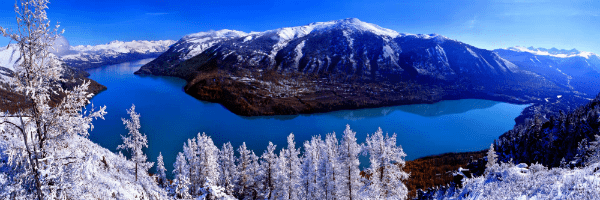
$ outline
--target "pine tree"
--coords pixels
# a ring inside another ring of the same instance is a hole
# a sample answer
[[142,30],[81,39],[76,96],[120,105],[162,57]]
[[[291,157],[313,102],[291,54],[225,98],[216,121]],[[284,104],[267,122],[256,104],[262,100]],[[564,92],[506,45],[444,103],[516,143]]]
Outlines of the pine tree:
[[[67,140],[77,135],[88,136],[88,131],[93,127],[91,123],[92,119],[101,118],[105,115],[105,107],[101,107],[98,111],[91,110],[86,112],[82,112],[92,95],[87,92],[90,82],[86,82],[69,90],[62,89],[60,83],[69,81],[62,78],[62,68],[59,61],[49,51],[54,41],[63,32],[58,32],[59,24],[52,28],[46,13],[49,0],[19,0],[15,5],[17,24],[17,31],[13,32],[0,27],[0,33],[15,42],[19,53],[19,62],[14,68],[13,78],[9,80],[8,86],[0,86],[4,89],[24,97],[24,102],[16,102],[19,111],[15,114],[18,122],[4,121],[0,123],[6,124],[13,135],[17,135],[24,142],[24,147],[14,147],[22,148],[28,159],[24,164],[28,165],[27,169],[30,176],[24,179],[32,179],[33,185],[30,191],[35,191],[36,199],[53,198],[63,198],[58,196],[48,196],[44,197],[44,193],[60,195],[60,191],[65,191],[69,185],[63,181],[68,179],[67,172],[73,164],[78,163],[80,159],[63,159],[54,154],[57,150],[64,147]],[[62,97],[61,101],[51,106],[51,97]],[[42,171],[53,176],[42,179],[41,175]],[[10,149],[7,151],[23,151],[18,149]],[[9,155],[14,158],[14,154]],[[43,159],[44,163],[39,162]]]
[[189,191],[190,182],[188,172],[189,174],[189,166],[187,162],[184,154],[180,152],[177,157],[175,162],[173,166],[174,168],[173,173],[175,177],[174,182],[175,191],[175,195],[176,197],[182,199],[180,198],[186,199],[191,198]]
[[302,173],[301,178],[302,191],[301,194],[302,199],[321,199],[322,194],[318,177],[319,173],[318,169],[320,158],[320,148],[322,144],[322,140],[318,136],[313,136],[310,141],[305,141],[304,146],[304,152],[302,164],[301,169]]
[[235,159],[234,152],[233,148],[230,142],[224,143],[219,154],[220,176],[219,183],[218,185],[224,188],[226,193],[232,196],[234,188],[237,188],[235,181],[238,175],[235,163]]
[[[595,139],[594,141],[590,142],[589,143],[584,149],[585,150],[579,150],[578,154],[581,154],[582,160],[582,165],[584,166],[588,166],[591,164],[600,162],[600,136],[598,135],[594,135]],[[587,145],[582,145],[585,146]]]
[[337,187],[339,188],[338,193],[338,199],[348,199],[353,200],[358,199],[358,190],[362,187],[362,183],[360,181],[359,159],[359,155],[361,152],[361,146],[355,141],[357,140],[355,136],[356,133],[351,130],[349,125],[347,125],[339,147],[339,151],[340,155],[339,159],[340,167],[340,179],[338,179]]
[[256,198],[258,188],[255,188],[255,178],[259,177],[258,171],[258,167],[256,162],[259,158],[253,152],[247,149],[245,141],[238,149],[239,156],[237,160],[238,162],[237,169],[238,175],[236,181],[236,186],[235,190],[236,196],[240,199],[251,196]]
[[166,177],[166,168],[164,167],[164,163],[162,154],[163,153],[159,152],[159,156],[157,157],[157,161],[156,172],[158,179],[158,184],[162,187],[166,187],[168,181]]
[[274,152],[277,146],[270,142],[269,141],[269,145],[262,155],[261,158],[261,166],[262,176],[260,180],[264,183],[262,193],[266,199],[272,199],[273,193],[276,189],[275,187],[281,187],[275,185],[276,179],[279,174],[277,166],[278,162],[278,157]]
[[200,170],[199,168],[200,176],[199,174],[200,186],[203,188],[207,186],[207,182],[216,182],[219,178],[219,164],[218,162],[219,150],[214,144],[213,140],[209,136],[204,133],[200,134],[200,132],[197,137],[198,145],[199,163]]
[[365,152],[369,154],[370,158],[370,166],[367,173],[370,174],[370,178],[364,192],[369,198],[376,199],[406,199],[408,191],[402,181],[407,179],[409,175],[401,169],[405,164],[404,158],[406,155],[401,147],[396,145],[396,134],[393,134],[390,138],[387,134],[384,138],[380,127],[373,135],[367,137],[366,141]]
[[495,152],[493,143],[492,143],[487,153],[487,158],[486,171],[493,171],[495,168],[497,164],[497,157],[496,152]]
[[282,153],[280,157],[282,164],[282,181],[281,181],[284,186],[282,190],[284,198],[293,200],[298,199],[298,188],[300,176],[300,166],[301,162],[299,158],[300,150],[295,148],[294,134],[290,134],[287,138],[288,145],[287,149],[282,149]]
[[130,116],[131,119],[122,119],[123,123],[128,131],[128,136],[121,136],[123,140],[123,144],[120,145],[116,148],[119,149],[128,150],[131,155],[131,159],[135,164],[135,177],[137,182],[138,176],[138,169],[140,169],[147,173],[147,170],[154,164],[150,162],[146,162],[147,157],[143,152],[142,148],[148,147],[147,143],[148,143],[146,135],[139,132],[139,130],[141,127],[139,119],[140,115],[135,112],[135,105],[132,106],[127,112]]
[[327,134],[322,148],[321,149],[321,154],[319,164],[319,179],[320,187],[323,191],[323,199],[329,200],[330,199],[336,199],[337,195],[337,191],[336,180],[340,180],[340,167],[338,158],[339,157],[338,141],[334,132],[330,134]]

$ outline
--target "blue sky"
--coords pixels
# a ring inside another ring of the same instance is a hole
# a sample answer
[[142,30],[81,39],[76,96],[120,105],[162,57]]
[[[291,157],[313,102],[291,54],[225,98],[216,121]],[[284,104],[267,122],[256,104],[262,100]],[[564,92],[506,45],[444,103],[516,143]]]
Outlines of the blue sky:
[[[600,30],[600,3],[591,0],[559,1],[531,0],[519,1],[509,0],[487,1],[447,1],[353,0],[336,1],[314,0],[268,0],[252,1],[224,0],[208,1],[186,0],[171,1],[165,0],[106,0],[92,1],[70,0],[56,0],[50,2],[48,14],[51,21],[59,21],[66,30],[65,35],[72,45],[92,45],[106,43],[115,40],[151,40],[170,39],[177,40],[186,34],[209,30],[232,29],[248,32],[253,31],[263,31],[283,27],[304,25],[312,22],[327,21],[354,17],[366,22],[372,23],[404,33],[437,33],[484,49],[494,49],[518,45],[523,46],[570,48],[600,53],[600,38],[597,34]],[[3,0],[0,4],[0,26],[9,27],[14,26],[13,0]],[[0,44],[5,45],[9,40],[2,38]]]

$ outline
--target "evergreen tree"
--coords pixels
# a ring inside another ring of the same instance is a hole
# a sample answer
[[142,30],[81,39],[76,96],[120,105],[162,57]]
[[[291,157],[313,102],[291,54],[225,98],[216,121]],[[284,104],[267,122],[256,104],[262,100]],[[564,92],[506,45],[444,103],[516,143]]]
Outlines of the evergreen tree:
[[277,165],[278,163],[278,157],[274,152],[277,146],[270,142],[269,141],[269,145],[261,157],[261,163],[260,168],[261,166],[262,176],[260,180],[263,182],[262,196],[263,194],[265,199],[271,199],[273,196],[273,191],[275,191],[276,187],[282,187],[274,185],[279,174]]
[[600,162],[600,136],[598,135],[594,135],[595,139],[594,141],[590,142],[589,143],[585,149],[580,153],[582,158],[582,165],[584,166],[588,166],[594,163],[596,163]]
[[301,168],[302,173],[301,178],[302,191],[301,195],[302,199],[321,199],[322,192],[321,191],[320,184],[318,181],[319,172],[318,169],[320,158],[320,147],[322,144],[322,140],[318,136],[313,136],[310,141],[305,141],[304,146],[304,154]]
[[293,200],[298,199],[298,188],[300,176],[300,165],[301,163],[299,158],[300,150],[295,148],[294,134],[290,134],[287,138],[288,148],[282,150],[282,154],[280,156],[282,164],[282,173],[283,177],[281,182],[284,186],[282,189],[284,198]]
[[390,138],[387,134],[384,138],[380,127],[373,135],[367,136],[365,149],[365,153],[368,153],[370,157],[370,166],[367,172],[370,176],[368,183],[365,187],[364,193],[371,199],[406,199],[408,191],[402,181],[407,179],[409,175],[401,169],[405,164],[404,158],[406,155],[401,147],[396,145],[396,134],[393,134]]
[[159,152],[159,156],[157,157],[157,161],[156,172],[158,179],[158,184],[162,187],[166,187],[168,181],[166,177],[166,168],[164,167],[164,163],[162,154],[163,153]]
[[204,133],[200,134],[200,132],[197,137],[198,144],[199,164],[199,169],[200,175],[199,173],[200,187],[204,188],[207,186],[207,182],[216,182],[219,178],[219,164],[218,162],[219,150],[214,144],[213,140],[208,136]]
[[338,141],[335,134],[336,133],[326,134],[326,138],[320,152],[321,153],[319,163],[319,182],[323,192],[322,197],[327,200],[336,199],[337,195],[337,191],[336,180],[340,180],[340,167],[338,158],[339,157]]
[[255,178],[259,177],[257,162],[258,158],[253,152],[247,149],[245,141],[238,149],[239,156],[237,160],[238,162],[237,169],[238,175],[235,181],[237,186],[235,189],[236,197],[242,199],[245,197],[251,197],[256,198],[258,194],[258,188],[261,186],[255,187]]
[[195,138],[186,140],[188,144],[184,143],[183,150],[188,166],[186,174],[187,174],[187,178],[190,182],[189,188],[191,196],[196,196],[199,190],[200,186],[199,180],[200,182],[199,175],[199,165],[198,146]]
[[147,170],[154,164],[151,162],[146,162],[147,157],[143,152],[142,148],[148,147],[147,143],[148,143],[146,135],[139,132],[139,130],[141,127],[139,119],[140,115],[135,112],[135,105],[131,105],[133,106],[126,112],[130,115],[130,119],[122,119],[124,125],[126,125],[126,129],[129,131],[127,136],[121,136],[123,140],[123,144],[120,145],[116,148],[119,149],[128,150],[131,155],[131,159],[135,164],[135,177],[137,182],[138,176],[138,169],[140,169],[147,173]]
[[359,155],[361,152],[361,145],[357,144],[355,135],[356,133],[351,130],[349,125],[347,125],[339,147],[339,151],[340,155],[339,159],[340,167],[340,179],[337,180],[338,194],[337,194],[339,199],[347,199],[354,200],[358,199],[358,190],[363,186],[360,180],[359,159]]
[[224,188],[226,193],[233,196],[233,190],[237,187],[235,181],[238,175],[235,163],[235,159],[234,152],[233,148],[230,142],[226,142],[228,143],[223,144],[222,148],[219,154],[220,176],[219,183],[218,185]]
[[497,157],[496,152],[495,152],[493,143],[492,143],[487,153],[487,158],[486,171],[492,171],[496,168],[497,162]]
[[186,199],[191,198],[189,191],[190,182],[188,172],[189,174],[189,166],[187,162],[184,154],[180,152],[178,155],[174,164],[174,168],[173,173],[175,177],[174,182],[175,191],[175,195],[176,197],[182,199],[180,198]]

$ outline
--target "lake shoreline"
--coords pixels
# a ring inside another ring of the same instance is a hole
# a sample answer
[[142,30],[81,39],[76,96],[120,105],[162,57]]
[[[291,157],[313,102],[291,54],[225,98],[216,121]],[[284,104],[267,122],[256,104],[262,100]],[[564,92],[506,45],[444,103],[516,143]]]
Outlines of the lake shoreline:
[[[257,154],[261,154],[270,142],[277,145],[278,150],[285,146],[287,134],[294,133],[298,146],[313,137],[334,132],[339,137],[348,123],[357,134],[358,142],[364,142],[364,138],[379,128],[390,134],[396,133],[399,138],[397,142],[407,154],[406,161],[429,155],[436,155],[448,152],[459,152],[479,150],[488,146],[492,141],[515,125],[514,118],[520,114],[527,105],[519,105],[487,100],[467,99],[451,101],[443,101],[431,104],[420,104],[348,110],[309,114],[248,117],[237,115],[221,104],[198,100],[182,91],[187,82],[183,79],[163,76],[140,76],[132,74],[151,59],[141,61],[118,64],[89,70],[89,77],[110,88],[90,99],[94,106],[106,105],[107,113],[104,120],[96,120],[89,137],[93,141],[116,152],[116,148],[122,141],[120,136],[127,133],[120,118],[128,118],[126,111],[132,104],[136,104],[136,111],[140,113],[141,127],[140,131],[148,136],[148,157],[152,162],[162,152],[165,163],[174,163],[178,152],[182,151],[182,144],[199,133],[205,133],[213,138],[215,145],[220,146],[229,141],[235,148],[244,143]],[[172,170],[172,166],[167,165],[167,170]],[[369,163],[366,158],[361,163]]]

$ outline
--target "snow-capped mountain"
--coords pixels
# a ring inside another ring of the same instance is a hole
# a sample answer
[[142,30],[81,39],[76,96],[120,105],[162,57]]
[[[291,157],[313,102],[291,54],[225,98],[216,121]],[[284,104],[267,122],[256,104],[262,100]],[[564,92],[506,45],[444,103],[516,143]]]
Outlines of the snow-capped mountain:
[[[341,109],[413,103],[433,102],[445,99],[478,98],[516,102],[530,102],[542,99],[526,93],[542,94],[556,94],[568,92],[541,76],[522,69],[492,51],[482,49],[436,34],[404,34],[352,18],[258,32],[230,34],[230,37],[215,37],[211,40],[199,40],[185,37],[158,58],[142,67],[136,74],[148,74],[177,76],[189,80],[185,91],[201,99],[222,103],[237,114],[250,115],[289,114],[319,112]],[[190,41],[201,41],[195,47],[179,45],[193,43]],[[191,55],[186,52],[199,52],[203,52],[181,62]]]
[[[82,70],[76,69],[64,64],[58,57],[53,54],[49,54],[53,61],[62,66],[63,70],[62,69],[63,78],[76,80],[73,82],[65,82],[61,83],[62,88],[71,89],[85,81],[91,81],[90,85],[88,89],[88,92],[96,94],[106,89],[106,87],[88,78],[89,74]],[[0,84],[7,83],[13,76],[15,68],[21,61],[19,47],[15,43],[4,47],[0,47]],[[0,87],[0,110],[14,112],[15,105],[13,101],[19,101],[15,94]],[[57,98],[52,100],[58,100]]]
[[560,49],[553,48],[549,49],[541,48],[509,47],[511,48],[493,50],[504,58],[526,70],[534,72],[544,77],[562,87],[579,91],[593,97],[600,92],[600,62],[600,58],[597,54],[589,52],[582,52],[575,49],[569,50]]
[[530,53],[535,55],[548,56],[561,58],[576,57],[584,57],[589,60],[591,56],[599,57],[595,53],[591,52],[578,51],[577,49],[573,49],[569,50],[553,48],[550,49],[542,48],[526,47],[517,46],[513,47],[506,48],[504,49],[519,52],[525,52]]
[[14,70],[14,66],[18,61],[20,57],[19,51],[17,49],[15,45],[11,45],[4,47],[0,48],[0,81],[5,82],[7,78],[11,77]]
[[69,50],[59,54],[60,57],[67,65],[81,69],[85,69],[97,67],[105,65],[114,64],[140,59],[156,57],[168,50],[171,45],[176,42],[172,40],[146,41],[138,41],[134,40],[129,42],[115,41],[105,44],[93,46],[88,45],[70,46]]
[[[145,67],[155,66],[154,70],[162,71],[166,68],[174,67],[177,63],[163,57],[176,55],[181,60],[186,60],[213,46],[218,42],[215,55],[219,58],[218,63],[240,66],[264,66],[268,68],[287,72],[318,73],[326,71],[347,72],[358,78],[375,80],[377,76],[385,76],[385,74],[395,74],[428,75],[443,79],[451,79],[462,72],[471,71],[476,71],[494,74],[501,74],[515,70],[515,66],[489,51],[482,51],[474,47],[435,34],[427,35],[401,34],[392,30],[352,18],[348,19],[314,23],[303,26],[284,28],[262,32],[253,32],[249,34],[227,30],[217,31],[223,33],[236,33],[225,37],[209,37],[213,40],[199,39],[193,35],[211,35],[207,33],[199,33],[184,37],[167,52]],[[467,69],[460,66],[461,59],[448,59],[445,47],[449,47],[454,52],[453,46],[461,46],[457,53],[462,52],[463,56],[471,62],[477,62],[479,69]],[[416,52],[420,57],[408,66],[400,62],[402,52]],[[180,44],[196,44],[185,46]]]
[[172,67],[203,52],[207,49],[214,46],[216,44],[223,41],[248,35],[249,34],[239,31],[224,29],[225,30],[202,32],[191,34],[185,36],[170,47],[166,52],[162,54],[156,59],[147,65],[154,65],[166,68]]

